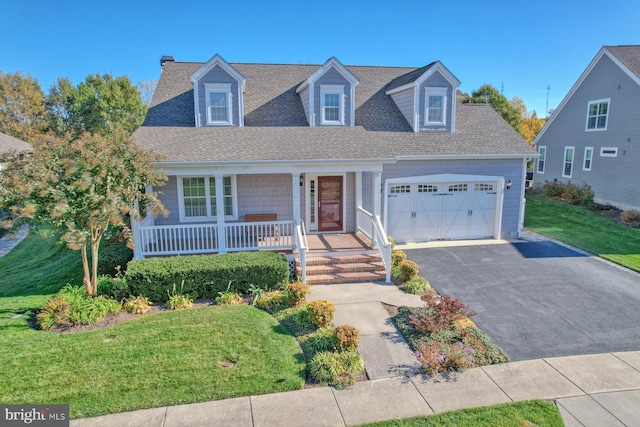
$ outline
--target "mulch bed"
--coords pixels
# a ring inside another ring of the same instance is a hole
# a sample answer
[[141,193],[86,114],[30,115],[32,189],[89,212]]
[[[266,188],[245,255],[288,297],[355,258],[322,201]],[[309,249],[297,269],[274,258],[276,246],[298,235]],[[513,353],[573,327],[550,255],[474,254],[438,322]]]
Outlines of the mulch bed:
[[621,219],[620,215],[621,215],[623,211],[619,209],[604,209],[606,210],[595,211],[603,216],[607,217],[620,224],[634,228],[640,228],[640,221],[627,222]]

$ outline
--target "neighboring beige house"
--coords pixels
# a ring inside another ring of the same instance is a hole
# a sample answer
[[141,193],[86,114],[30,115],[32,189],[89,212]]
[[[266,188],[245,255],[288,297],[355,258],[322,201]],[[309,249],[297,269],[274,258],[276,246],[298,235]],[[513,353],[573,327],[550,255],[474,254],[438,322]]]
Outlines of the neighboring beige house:
[[21,140],[5,134],[0,132],[0,173],[6,166],[6,161],[12,156],[16,154],[27,153],[32,152],[32,146],[28,143]]

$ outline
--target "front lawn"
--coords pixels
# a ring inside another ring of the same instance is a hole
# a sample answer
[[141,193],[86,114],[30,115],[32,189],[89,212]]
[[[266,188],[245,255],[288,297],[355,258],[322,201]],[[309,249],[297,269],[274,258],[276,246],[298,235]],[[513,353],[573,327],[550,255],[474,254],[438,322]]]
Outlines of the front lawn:
[[438,427],[479,427],[483,426],[490,427],[498,426],[505,427],[516,427],[529,426],[562,427],[564,424],[560,413],[553,403],[537,400],[504,404],[495,406],[467,409],[428,416],[424,416],[366,424],[362,426],[377,427],[401,427],[405,426]]
[[82,279],[79,251],[70,251],[49,238],[33,233],[8,255],[0,260],[0,403],[69,403],[72,418],[76,418],[153,407],[299,389],[303,386],[305,375],[304,355],[292,336],[283,329],[275,319],[266,313],[249,306],[212,306],[150,315],[96,331],[63,334],[35,330],[29,326],[30,315],[42,306],[49,296],[68,281],[78,285]]
[[636,271],[640,271],[640,229],[634,228],[619,224],[612,220],[582,207],[571,205],[558,201],[535,196],[527,196],[527,201],[525,215],[525,227],[533,232],[553,238]]

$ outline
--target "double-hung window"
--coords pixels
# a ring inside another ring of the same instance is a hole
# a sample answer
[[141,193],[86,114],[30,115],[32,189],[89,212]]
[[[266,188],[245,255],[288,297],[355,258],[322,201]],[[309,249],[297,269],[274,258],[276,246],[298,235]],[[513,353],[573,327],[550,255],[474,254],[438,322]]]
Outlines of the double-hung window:
[[[206,220],[217,219],[216,181],[215,177],[182,177],[178,179],[179,207],[180,219],[184,221]],[[223,211],[226,219],[237,219],[237,206],[235,176],[224,176],[222,181],[223,195]]]
[[585,147],[584,157],[583,166],[583,170],[586,171],[591,171],[591,167],[593,155],[593,147]]
[[546,147],[547,146],[540,146],[538,152],[539,150],[539,156],[537,166],[537,173],[544,174],[545,167]]
[[572,176],[572,168],[573,164],[574,152],[575,151],[574,147],[565,147],[564,156],[564,160],[563,177],[567,178],[571,178]]
[[446,125],[446,100],[447,88],[427,87],[429,88],[425,88],[425,116],[424,124],[428,126],[437,125]]
[[588,103],[588,107],[586,127],[586,131],[591,131],[606,130],[607,127],[609,108],[610,99],[601,99],[603,100],[591,101]]
[[205,83],[206,109],[206,121],[208,125],[232,125],[232,107],[231,84],[223,83]]
[[345,125],[344,114],[344,86],[338,85],[321,85],[320,88],[321,116],[321,125]]

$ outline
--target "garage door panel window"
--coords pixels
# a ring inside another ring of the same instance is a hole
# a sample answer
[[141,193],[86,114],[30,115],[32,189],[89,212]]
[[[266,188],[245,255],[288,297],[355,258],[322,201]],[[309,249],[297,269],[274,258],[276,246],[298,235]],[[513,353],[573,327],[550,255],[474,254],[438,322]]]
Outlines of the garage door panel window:
[[434,185],[419,184],[418,187],[418,192],[421,193],[437,193],[438,191],[438,186]]
[[448,191],[451,192],[467,192],[468,190],[468,184],[464,183],[465,184],[452,184],[448,186]]
[[411,185],[392,185],[389,190],[390,194],[406,194],[411,192]]
[[475,183],[474,188],[475,191],[481,191],[479,192],[486,191],[495,191],[495,187],[494,184],[486,183]]

